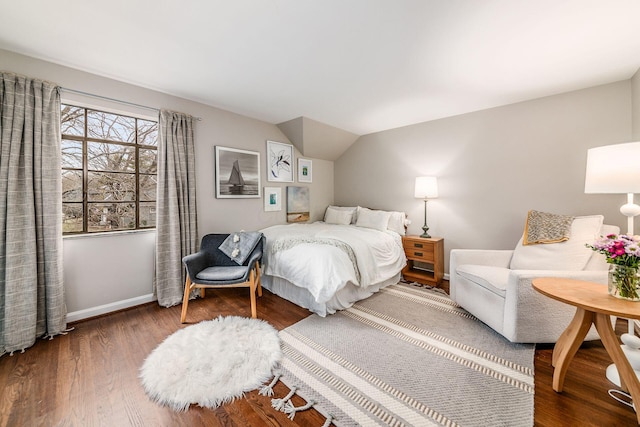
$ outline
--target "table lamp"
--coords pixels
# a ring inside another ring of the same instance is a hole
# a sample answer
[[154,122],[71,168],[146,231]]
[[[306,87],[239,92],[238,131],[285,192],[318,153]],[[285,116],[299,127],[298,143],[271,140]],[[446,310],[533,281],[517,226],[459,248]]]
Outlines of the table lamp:
[[428,199],[437,198],[438,196],[438,192],[437,181],[436,177],[426,176],[421,177],[417,177],[415,181],[415,198],[424,198],[424,225],[422,228],[424,232],[420,237],[427,238],[431,237],[428,233],[429,228],[427,224],[427,205]]
[[[634,235],[634,217],[640,214],[640,206],[634,203],[634,193],[640,193],[640,142],[625,143],[603,146],[589,149],[587,153],[587,161],[584,193],[609,194],[627,194],[627,203],[621,206],[620,212],[627,217],[627,235]],[[628,326],[629,334],[634,335],[634,322],[629,321]]]
[[634,235],[634,217],[640,214],[640,206],[634,203],[634,193],[640,193],[640,142],[633,142],[629,143],[617,144],[593,148],[588,150],[584,193],[600,193],[627,194],[627,203],[621,206],[620,212],[628,218],[627,223],[628,227],[627,234]]

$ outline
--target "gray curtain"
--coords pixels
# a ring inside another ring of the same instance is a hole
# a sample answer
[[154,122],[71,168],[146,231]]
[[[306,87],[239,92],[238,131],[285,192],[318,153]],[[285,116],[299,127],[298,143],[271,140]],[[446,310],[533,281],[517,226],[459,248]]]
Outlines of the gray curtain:
[[176,305],[182,302],[185,271],[182,265],[182,257],[197,251],[198,239],[196,213],[195,168],[193,117],[180,113],[164,110],[160,110],[158,159],[156,266],[154,285],[159,304],[166,307]]
[[0,354],[24,349],[34,344],[37,337],[45,335],[52,336],[64,332],[66,325],[66,313],[62,267],[62,220],[60,104],[59,88],[54,84],[9,73],[0,73],[0,321]]

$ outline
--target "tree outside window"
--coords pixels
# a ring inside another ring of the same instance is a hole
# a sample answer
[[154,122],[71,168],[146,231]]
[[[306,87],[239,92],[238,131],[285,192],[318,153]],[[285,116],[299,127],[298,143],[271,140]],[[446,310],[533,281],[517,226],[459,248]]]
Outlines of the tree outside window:
[[61,113],[62,148],[63,230],[64,234],[102,232],[148,228],[155,227],[156,190],[157,182],[157,148],[158,126],[157,122],[63,104]]

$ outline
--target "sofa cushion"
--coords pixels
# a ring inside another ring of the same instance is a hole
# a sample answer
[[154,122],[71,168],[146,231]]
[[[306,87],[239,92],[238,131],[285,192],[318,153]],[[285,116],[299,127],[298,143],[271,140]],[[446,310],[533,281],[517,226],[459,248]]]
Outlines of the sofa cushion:
[[569,240],[559,243],[531,245],[523,245],[523,238],[521,238],[516,247],[512,258],[510,268],[516,270],[550,270],[579,271],[584,269],[591,256],[593,251],[584,245],[593,243],[598,236],[604,219],[602,215],[576,217],[573,221],[571,227],[571,234]]
[[462,277],[476,284],[501,297],[505,297],[507,283],[508,281],[510,270],[506,268],[489,266],[475,265],[461,265],[456,268],[456,273]]

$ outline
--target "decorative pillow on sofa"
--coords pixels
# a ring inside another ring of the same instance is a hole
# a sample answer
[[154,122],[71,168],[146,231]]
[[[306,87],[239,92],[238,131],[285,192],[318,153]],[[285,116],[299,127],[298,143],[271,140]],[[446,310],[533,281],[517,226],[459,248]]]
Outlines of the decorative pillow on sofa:
[[523,238],[521,238],[513,253],[510,268],[516,270],[550,270],[579,271],[584,269],[593,252],[584,245],[591,244],[599,236],[604,217],[600,215],[575,217],[571,225],[570,239],[564,242],[539,245],[523,245]]
[[546,243],[557,243],[569,240],[571,232],[571,227],[574,217],[566,215],[561,215],[531,210],[528,212],[523,239],[523,244],[526,245]]

